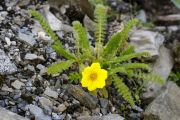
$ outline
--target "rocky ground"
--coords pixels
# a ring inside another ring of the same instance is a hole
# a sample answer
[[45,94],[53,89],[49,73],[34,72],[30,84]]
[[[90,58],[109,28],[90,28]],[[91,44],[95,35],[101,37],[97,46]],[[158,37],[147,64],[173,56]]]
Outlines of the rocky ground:
[[[72,32],[73,30],[70,23],[74,20],[80,20],[89,29],[89,38],[92,42],[94,40],[91,33],[94,29],[91,13],[76,10],[77,4],[73,5],[75,9],[61,4],[53,4],[53,0],[51,1],[50,6],[47,1],[27,0],[0,0],[0,81],[1,85],[0,92],[0,119],[9,120],[77,120],[121,120],[125,119],[130,120],[139,120],[143,119],[148,120],[178,120],[180,117],[180,105],[179,101],[180,97],[180,89],[174,82],[168,82],[164,87],[151,83],[150,83],[142,90],[145,91],[141,96],[139,92],[136,96],[140,96],[141,102],[137,98],[137,106],[132,108],[116,93],[114,88],[109,88],[109,99],[101,98],[97,98],[91,95],[74,82],[73,86],[68,80],[68,71],[56,76],[48,76],[46,69],[52,62],[63,60],[62,56],[58,56],[50,46],[51,42],[51,38],[46,34],[39,24],[37,20],[33,19],[28,13],[28,9],[37,9],[44,15],[50,24],[52,29],[54,30],[62,41],[66,49],[74,52],[74,40]],[[180,68],[180,23],[180,11],[171,4],[173,3],[165,2],[161,5],[164,11],[155,6],[158,4],[156,0],[146,1],[146,3],[139,0],[136,3],[140,6],[134,10],[135,3],[131,3],[127,0],[126,3],[113,0],[109,0],[110,7],[118,13],[123,13],[122,15],[109,20],[108,27],[108,31],[109,35],[121,29],[124,23],[131,17],[136,17],[143,23],[130,33],[129,42],[135,46],[137,52],[147,50],[151,53],[152,59],[148,61],[152,66],[153,70],[167,81],[169,75],[172,70],[178,72]],[[139,91],[133,90],[136,94]],[[154,23],[153,26],[148,23]],[[86,6],[83,10],[87,10]],[[88,15],[84,17],[85,13]],[[72,14],[66,14],[71,12]],[[71,16],[73,13],[74,17]]]

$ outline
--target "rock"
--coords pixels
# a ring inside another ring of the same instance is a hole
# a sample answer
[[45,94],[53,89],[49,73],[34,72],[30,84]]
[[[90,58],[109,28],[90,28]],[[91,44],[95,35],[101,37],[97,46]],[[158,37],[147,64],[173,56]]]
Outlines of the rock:
[[35,54],[28,53],[26,54],[24,59],[27,60],[33,60],[38,59],[38,56]]
[[17,71],[17,69],[16,65],[11,62],[8,56],[5,55],[4,51],[0,49],[0,74],[3,75],[11,74]]
[[[170,73],[174,63],[173,64],[173,60],[172,56],[171,51],[163,46],[160,49],[160,55],[159,57],[155,62],[153,66],[153,72],[160,76],[166,81]],[[144,100],[145,98],[147,102],[148,101],[147,99],[151,100],[155,97],[162,86],[162,85],[154,83],[155,82],[149,82],[146,86],[146,91],[148,92],[145,92],[142,96]]]
[[37,106],[30,104],[31,105],[27,105],[26,108],[28,110],[29,110],[31,114],[35,116],[35,120],[52,120],[51,117],[44,114],[42,109]]
[[77,85],[67,85],[66,88],[69,94],[70,94],[82,104],[87,107],[91,109],[97,108],[96,107],[96,106],[98,102],[97,98],[96,98],[92,96],[88,93],[86,92],[81,88]]
[[16,89],[21,89],[22,86],[24,86],[26,85],[18,80],[14,81],[11,85]]
[[48,96],[56,99],[57,97],[58,99],[58,93],[57,92],[52,90],[48,87],[47,87],[44,93],[44,94]]
[[176,22],[180,21],[180,14],[172,14],[170,15],[162,16],[158,16],[157,19],[157,21],[170,22]]
[[142,22],[145,23],[147,22],[147,19],[146,14],[144,10],[141,10],[137,13],[139,14],[135,17],[138,19]]
[[154,32],[146,30],[135,30],[135,32],[134,30],[130,36],[130,43],[135,46],[135,52],[137,52],[137,53],[146,51],[149,52],[152,57],[156,57],[159,56],[159,47],[163,44],[164,40],[164,36],[158,33],[159,32]]
[[[66,14],[69,18],[71,21],[78,20],[82,21],[84,16],[85,16],[85,13],[89,18],[93,19],[94,17],[94,11],[93,7],[89,2],[88,0],[48,0],[49,3],[51,7],[56,8],[54,9],[60,10],[58,11],[62,14]],[[63,11],[62,8],[65,7],[65,8]]]
[[43,108],[48,107],[52,108],[53,104],[50,100],[44,97],[40,97],[39,100],[40,103]]
[[20,32],[18,34],[18,39],[23,42],[24,42],[29,45],[32,46],[33,46],[37,43],[36,42],[34,38],[33,35],[29,34],[30,35]]
[[107,108],[108,106],[108,100],[106,99],[100,98],[100,104],[102,108]]
[[67,108],[64,104],[60,104],[59,106],[58,104],[58,111],[61,112],[65,111]]
[[160,93],[146,109],[144,115],[144,120],[179,120],[180,116],[180,89],[176,84],[172,82],[168,82],[166,86],[162,89]]
[[123,120],[125,119],[117,114],[107,114],[109,115],[101,116],[82,116],[76,119],[79,120]]
[[0,120],[30,120],[24,117],[22,117],[16,114],[1,107],[0,108]]
[[13,89],[8,87],[6,84],[3,84],[2,88],[0,89],[3,91],[13,92]]
[[1,12],[0,13],[0,24],[4,19],[5,21],[5,19],[8,14],[8,12],[7,11],[3,11]]
[[83,20],[83,22],[86,29],[87,27],[88,31],[95,31],[96,25],[97,24],[93,21],[87,16],[85,16]]
[[47,20],[50,26],[53,31],[58,31],[62,30],[62,22],[53,15],[49,10],[49,6],[47,5],[43,7],[43,13]]

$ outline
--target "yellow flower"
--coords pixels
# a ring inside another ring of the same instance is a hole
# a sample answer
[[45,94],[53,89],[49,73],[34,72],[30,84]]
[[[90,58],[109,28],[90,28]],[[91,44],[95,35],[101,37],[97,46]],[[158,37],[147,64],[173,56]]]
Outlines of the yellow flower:
[[81,83],[83,87],[87,87],[89,91],[92,91],[98,88],[103,88],[105,85],[105,81],[107,78],[107,71],[103,69],[101,69],[101,67],[99,63],[93,63],[89,68],[89,66],[84,69],[82,73],[82,78]]

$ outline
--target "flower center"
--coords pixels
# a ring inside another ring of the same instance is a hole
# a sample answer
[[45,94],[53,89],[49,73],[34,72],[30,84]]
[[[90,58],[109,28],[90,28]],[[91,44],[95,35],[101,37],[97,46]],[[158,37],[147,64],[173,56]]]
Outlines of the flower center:
[[91,80],[96,80],[97,78],[97,73],[91,73],[89,77],[90,77]]

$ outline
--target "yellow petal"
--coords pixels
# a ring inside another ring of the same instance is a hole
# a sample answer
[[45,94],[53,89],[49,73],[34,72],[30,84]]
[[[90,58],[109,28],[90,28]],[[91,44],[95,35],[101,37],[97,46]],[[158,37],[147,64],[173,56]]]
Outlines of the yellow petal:
[[99,63],[93,63],[91,66],[92,69],[96,70],[101,69],[101,67]]

